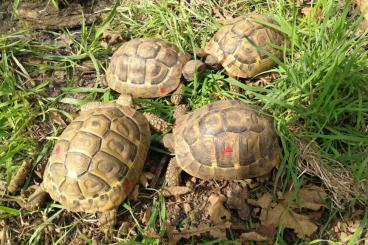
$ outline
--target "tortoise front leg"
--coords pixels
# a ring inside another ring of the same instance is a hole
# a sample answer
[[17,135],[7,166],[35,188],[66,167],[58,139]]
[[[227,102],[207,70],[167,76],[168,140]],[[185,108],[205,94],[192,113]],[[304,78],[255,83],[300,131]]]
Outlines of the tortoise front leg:
[[44,188],[42,184],[41,185],[37,187],[34,193],[28,198],[28,202],[26,203],[25,208],[28,210],[36,210],[41,207],[48,197],[48,193],[44,190]]
[[171,102],[176,106],[177,106],[182,102],[183,98],[184,88],[184,84],[182,83],[181,82],[171,96]]
[[122,94],[118,97],[117,102],[118,104],[123,106],[132,107],[133,107],[133,100],[132,95],[128,94]]
[[180,184],[180,175],[182,171],[182,170],[177,164],[175,157],[171,159],[168,165],[165,177],[166,181],[168,186],[179,186]]
[[[229,84],[229,90],[234,93],[238,93],[237,94],[241,93],[241,88],[235,85],[231,84]],[[238,80],[236,77],[230,76],[229,77],[235,80]]]
[[98,221],[101,228],[105,234],[111,234],[112,231],[116,223],[117,211],[117,209],[111,209],[113,210],[108,210],[100,214],[99,219]]

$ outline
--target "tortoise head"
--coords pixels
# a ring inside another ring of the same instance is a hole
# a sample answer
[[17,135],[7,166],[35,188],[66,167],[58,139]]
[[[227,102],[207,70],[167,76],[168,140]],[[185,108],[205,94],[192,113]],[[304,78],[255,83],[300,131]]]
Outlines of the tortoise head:
[[219,61],[216,56],[210,54],[210,55],[207,56],[205,60],[205,64],[206,64],[213,67],[219,65],[220,62]]
[[174,135],[172,133],[168,134],[164,135],[164,136],[161,141],[161,142],[164,146],[166,148],[171,152],[174,152],[174,143],[175,145]]

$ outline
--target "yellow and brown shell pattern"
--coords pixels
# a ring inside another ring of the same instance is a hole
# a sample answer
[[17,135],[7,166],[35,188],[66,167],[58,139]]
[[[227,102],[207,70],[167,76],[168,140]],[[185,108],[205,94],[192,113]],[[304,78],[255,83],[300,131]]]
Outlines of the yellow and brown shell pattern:
[[368,20],[368,0],[357,0],[357,4],[361,13],[365,20]]
[[279,164],[280,160],[280,149],[277,135],[274,129],[273,123],[273,119],[260,113],[259,108],[242,103],[238,101],[217,101],[194,111],[194,112],[179,119],[174,129],[175,149],[176,162],[183,170],[193,176],[204,179],[226,179],[228,180],[250,178],[261,176],[266,174]]
[[241,78],[249,78],[269,69],[276,64],[274,61],[267,53],[268,52],[280,57],[282,53],[274,46],[281,46],[284,39],[281,33],[270,27],[257,22],[255,20],[259,20],[274,24],[276,23],[272,18],[257,14],[252,14],[248,16],[241,16],[233,20],[226,25],[219,29],[207,44],[205,48],[205,52],[216,57],[219,62],[225,69],[230,76]]
[[178,47],[163,40],[150,38],[137,38],[124,43],[113,55],[109,66],[106,73],[106,79],[109,87],[117,92],[122,93],[130,94],[134,97],[151,98],[163,96],[175,90],[179,85],[183,67],[189,58],[185,53],[179,51]]
[[45,170],[43,186],[53,199],[61,203],[68,209],[73,211],[96,212],[101,212],[113,209],[120,205],[138,181],[146,158],[150,143],[150,129],[148,123],[141,113],[129,108],[120,106],[112,102],[82,113],[64,130],[54,148]]

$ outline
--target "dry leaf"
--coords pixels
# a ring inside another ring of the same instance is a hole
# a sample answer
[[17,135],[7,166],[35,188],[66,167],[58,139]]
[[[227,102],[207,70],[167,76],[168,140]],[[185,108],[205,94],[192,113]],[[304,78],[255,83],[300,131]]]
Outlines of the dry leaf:
[[311,222],[309,217],[304,215],[298,214],[292,210],[288,210],[283,204],[277,204],[274,208],[268,209],[262,209],[261,213],[260,218],[262,225],[279,225],[279,224],[283,225],[287,228],[293,229],[298,237],[298,238],[303,239],[309,237],[317,230],[317,226],[312,222]]
[[144,224],[148,224],[146,223],[150,220],[149,219],[151,216],[152,211],[151,207],[147,207],[147,208],[144,213],[143,215],[142,222]]
[[301,12],[304,16],[313,17],[317,17],[318,20],[321,20],[323,16],[322,10],[319,8],[314,11],[312,7],[303,7],[301,11]]
[[241,240],[246,241],[267,241],[268,239],[268,238],[261,235],[256,232],[252,231],[253,232],[242,233],[240,237]]
[[231,227],[231,223],[230,222],[226,222],[221,224],[213,226],[209,226],[208,224],[201,223],[198,227],[190,229],[182,230],[179,231],[175,229],[175,228],[171,226],[167,226],[167,231],[170,242],[170,244],[176,244],[181,238],[185,238],[188,239],[194,236],[198,236],[208,232],[213,236],[217,238],[226,239],[227,239],[226,234],[226,229],[230,228]]
[[248,196],[248,193],[246,188],[242,188],[239,186],[235,186],[235,188],[228,191],[227,194],[227,201],[226,203],[228,207],[232,209],[236,209],[240,218],[243,220],[247,220],[249,216],[250,212],[248,205],[245,200]]
[[[322,207],[325,207],[325,202],[327,195],[323,189],[323,188],[313,185],[305,185],[307,186],[303,186],[300,190],[300,194],[299,203],[292,199],[296,199],[294,192],[289,192],[284,194],[285,201],[281,202],[286,205],[289,203],[290,204],[292,208],[306,208],[317,211],[318,210]],[[292,204],[290,201],[293,200]]]
[[52,122],[56,124],[61,126],[66,127],[66,123],[65,122],[62,118],[60,114],[61,113],[59,113],[56,111],[50,111],[50,118]]
[[231,215],[230,211],[225,208],[223,204],[226,200],[225,196],[213,194],[207,199],[210,203],[208,210],[209,216],[210,214],[210,219],[214,224],[218,224],[222,223],[231,219]]
[[122,40],[120,33],[115,30],[113,30],[109,25],[103,32],[101,44],[104,48],[107,48],[116,43],[117,43]]
[[264,237],[268,237],[271,242],[273,240],[276,233],[276,228],[278,227],[274,224],[270,224],[272,225],[261,225],[254,231],[256,232]]
[[[359,228],[361,223],[361,218],[363,218],[358,216],[356,217],[352,217],[356,214],[351,215],[350,213],[349,218],[338,221],[331,229],[332,237],[340,243],[345,243],[351,240],[354,234]],[[358,237],[356,237],[358,240],[361,239],[368,237],[368,223],[367,223]],[[361,244],[368,244],[368,240],[366,240],[366,242]],[[359,211],[357,212],[361,211],[363,210],[357,210]]]
[[270,207],[272,200],[272,195],[269,193],[264,193],[258,200],[250,199],[247,200],[248,204],[252,205],[253,206],[262,207],[260,208],[266,209]]
[[306,16],[309,14],[312,9],[311,7],[303,7],[301,11],[302,14]]
[[192,191],[193,190],[189,188],[184,186],[168,186],[163,189],[163,195],[164,197],[175,196],[183,195],[188,193]]

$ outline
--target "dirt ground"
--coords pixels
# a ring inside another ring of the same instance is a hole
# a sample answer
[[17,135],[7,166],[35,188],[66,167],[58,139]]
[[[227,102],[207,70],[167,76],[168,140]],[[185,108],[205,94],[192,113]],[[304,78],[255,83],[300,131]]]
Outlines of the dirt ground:
[[[139,187],[134,190],[128,201],[129,205],[119,208],[118,221],[112,234],[106,237],[97,224],[97,216],[93,214],[72,213],[55,205],[49,205],[44,209],[32,212],[21,209],[25,199],[34,191],[34,185],[41,182],[43,170],[48,160],[48,156],[44,157],[33,171],[31,183],[15,195],[6,195],[2,197],[1,205],[9,208],[20,209],[19,215],[1,214],[0,229],[0,244],[23,244],[27,241],[34,244],[54,244],[57,240],[62,244],[103,244],[136,240],[148,243],[165,244],[193,244],[216,239],[231,240],[245,244],[255,241],[259,244],[268,244],[281,239],[288,244],[317,239],[335,240],[342,244],[347,242],[357,230],[366,209],[358,205],[352,207],[341,216],[334,220],[328,219],[335,210],[331,209],[331,201],[328,190],[324,188],[320,180],[312,178],[303,182],[299,189],[299,196],[294,195],[293,186],[284,186],[281,176],[276,176],[276,170],[265,179],[258,179],[239,181],[206,181],[195,178],[183,173],[180,187],[164,187],[164,174],[170,157],[151,150]],[[56,123],[63,128],[71,122],[56,112],[52,119],[41,124],[34,123],[34,137],[38,139],[41,148],[47,141],[46,137],[52,134],[52,125]],[[91,87],[101,82],[97,77],[90,62],[83,62],[73,75],[76,86]],[[51,76],[55,79],[46,89],[47,95],[51,97],[59,95],[66,84],[66,73],[55,72],[51,74],[42,74],[34,81],[42,81],[42,76]],[[0,13],[0,33],[5,33],[20,22],[10,18],[11,4],[2,4]],[[65,23],[49,23],[44,27],[45,21],[39,16],[41,28],[57,29],[61,27],[79,28],[72,16],[79,16],[77,4],[75,12],[65,12]],[[59,108],[75,116],[80,107],[61,103]],[[27,9],[21,14],[26,22],[33,22],[32,10]],[[34,33],[40,40],[51,41],[45,33]],[[87,12],[87,22],[95,20],[100,17]],[[73,93],[72,98],[83,99],[86,93]],[[368,237],[368,223],[361,235],[361,239]],[[284,233],[279,233],[279,227],[284,227]],[[22,57],[23,61],[32,57]],[[367,239],[360,244],[368,244]],[[159,145],[154,146],[158,148],[163,148]]]

